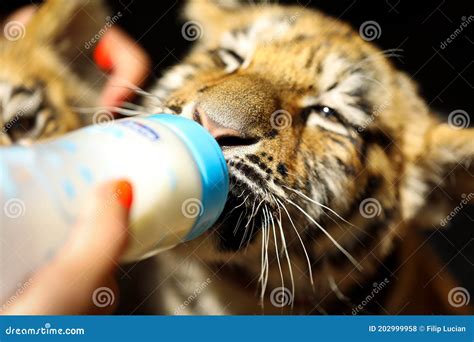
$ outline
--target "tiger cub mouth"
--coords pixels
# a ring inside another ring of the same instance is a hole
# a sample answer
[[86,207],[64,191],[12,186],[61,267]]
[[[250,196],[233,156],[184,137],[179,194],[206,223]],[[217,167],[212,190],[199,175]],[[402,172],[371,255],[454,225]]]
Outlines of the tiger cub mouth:
[[[274,221],[278,220],[278,212],[282,215],[286,194],[284,188],[284,179],[287,175],[287,169],[284,163],[275,163],[273,156],[265,151],[255,153],[246,153],[242,155],[226,156],[227,165],[229,170],[230,188],[228,199],[223,212],[215,227],[219,232],[220,241],[219,248],[223,251],[237,251],[251,244],[264,225],[268,225],[272,216]],[[229,147],[223,147],[224,153],[228,155]]]

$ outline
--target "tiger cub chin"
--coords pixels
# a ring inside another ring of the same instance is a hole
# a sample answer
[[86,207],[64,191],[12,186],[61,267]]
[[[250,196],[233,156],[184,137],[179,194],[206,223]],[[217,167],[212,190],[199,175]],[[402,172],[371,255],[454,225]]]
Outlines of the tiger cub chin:
[[[230,170],[231,190],[225,210],[218,223],[205,235],[149,262],[146,271],[156,266],[159,274],[143,283],[145,300],[150,291],[158,296],[144,301],[170,314],[343,313],[432,313],[469,312],[472,308],[451,306],[448,294],[456,285],[430,250],[419,228],[437,228],[463,193],[472,195],[474,188],[474,169],[470,163],[474,155],[474,129],[464,129],[442,122],[432,114],[409,77],[395,68],[388,59],[393,52],[381,51],[366,41],[345,23],[309,9],[266,4],[253,5],[229,1],[188,1],[183,34],[201,38],[186,58],[166,73],[150,91],[158,100],[149,98],[144,102],[151,113],[159,102],[177,114],[197,121],[210,131],[222,147]],[[447,182],[448,175],[456,180]]]

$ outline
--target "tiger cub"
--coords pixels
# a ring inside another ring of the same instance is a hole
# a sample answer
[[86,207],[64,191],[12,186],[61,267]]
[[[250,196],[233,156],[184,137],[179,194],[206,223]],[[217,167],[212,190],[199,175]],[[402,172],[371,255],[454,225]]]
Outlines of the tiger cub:
[[441,122],[428,108],[411,79],[392,65],[387,54],[366,41],[345,23],[307,8],[269,4],[256,5],[217,1],[196,0],[188,3],[182,34],[200,38],[186,58],[166,73],[150,91],[158,100],[149,97],[145,102],[151,113],[159,102],[178,114],[197,121],[210,131],[222,147],[229,167],[231,190],[225,212],[218,223],[206,235],[153,260],[160,274],[146,282],[142,300],[152,291],[158,298],[144,302],[172,314],[216,314],[295,313],[299,314],[352,313],[472,313],[470,306],[451,305],[456,283],[430,249],[421,228],[438,228],[453,207],[462,200],[461,193],[470,194],[465,200],[472,200],[474,187],[474,130]]
[[88,120],[79,115],[75,108],[79,106],[92,106],[97,103],[99,90],[105,81],[105,77],[92,62],[92,54],[96,41],[90,42],[104,26],[107,11],[99,1],[69,0],[48,0],[41,6],[27,23],[18,20],[7,18],[0,26],[2,33],[0,37],[0,124],[2,128],[0,135],[0,145],[9,145],[13,143],[29,144],[34,141],[60,135],[71,130],[79,128]]

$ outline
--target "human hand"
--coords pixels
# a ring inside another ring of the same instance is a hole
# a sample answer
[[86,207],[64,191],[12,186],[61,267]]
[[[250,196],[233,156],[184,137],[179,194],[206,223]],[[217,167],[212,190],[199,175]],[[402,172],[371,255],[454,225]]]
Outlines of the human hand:
[[100,104],[104,106],[120,106],[124,101],[133,99],[134,93],[130,86],[141,86],[145,81],[150,73],[151,63],[150,59],[144,49],[135,42],[123,31],[115,26],[108,30],[99,42],[94,52],[94,58],[97,65],[102,69],[110,72],[110,76],[102,92],[100,100]]
[[[76,225],[73,230],[69,239],[52,261],[41,269],[32,277],[31,284],[14,303],[2,313],[9,315],[61,315],[84,314],[104,314],[111,313],[116,308],[118,293],[118,287],[114,277],[114,273],[118,266],[119,260],[126,246],[128,235],[127,229],[130,209],[133,195],[130,183],[123,181],[105,183],[98,187],[85,206]],[[109,296],[107,304],[102,301],[101,295]]]

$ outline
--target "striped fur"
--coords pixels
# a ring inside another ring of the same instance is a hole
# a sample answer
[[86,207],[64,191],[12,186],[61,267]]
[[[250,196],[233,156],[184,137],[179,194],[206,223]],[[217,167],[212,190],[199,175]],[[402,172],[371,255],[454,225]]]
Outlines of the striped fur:
[[98,71],[90,61],[93,49],[86,49],[84,44],[100,30],[105,21],[105,11],[101,3],[84,0],[48,0],[40,7],[27,24],[8,19],[4,24],[6,29],[10,24],[11,37],[5,33],[9,30],[1,28],[3,33],[0,37],[0,123],[3,129],[0,135],[0,145],[7,145],[13,143],[23,143],[28,144],[34,141],[63,134],[68,131],[79,128],[84,123],[73,107],[81,105],[93,106],[97,100],[98,88],[103,84]]

